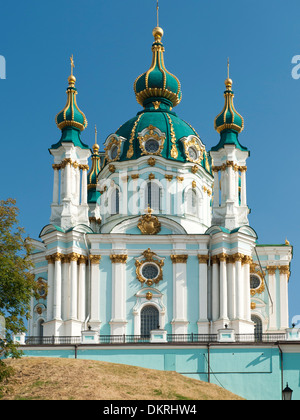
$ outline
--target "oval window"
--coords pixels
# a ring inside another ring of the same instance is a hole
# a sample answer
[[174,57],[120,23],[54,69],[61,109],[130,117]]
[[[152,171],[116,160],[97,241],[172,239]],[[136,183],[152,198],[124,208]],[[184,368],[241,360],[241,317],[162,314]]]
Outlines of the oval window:
[[150,139],[145,142],[145,149],[147,152],[148,153],[156,153],[159,149],[159,145],[158,141],[157,141],[153,139]]
[[147,264],[143,266],[142,270],[142,274],[144,278],[152,280],[156,278],[159,274],[159,270],[157,266],[154,264]]
[[110,151],[110,159],[112,160],[116,159],[116,158],[118,154],[118,147],[115,145],[113,145]]
[[189,147],[188,150],[189,158],[192,160],[197,160],[198,156],[197,150],[193,147]]

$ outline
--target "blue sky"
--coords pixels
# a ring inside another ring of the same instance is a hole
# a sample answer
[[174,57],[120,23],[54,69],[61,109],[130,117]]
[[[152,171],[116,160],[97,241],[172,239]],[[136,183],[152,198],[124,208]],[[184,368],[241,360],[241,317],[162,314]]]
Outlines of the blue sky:
[[[6,80],[0,80],[0,122],[1,132],[0,198],[15,197],[20,209],[20,222],[30,236],[37,238],[42,227],[49,222],[53,179],[52,158],[47,149],[61,137],[55,123],[55,115],[65,106],[67,81],[70,71],[69,56],[74,54],[79,106],[86,114],[89,124],[82,136],[83,141],[92,146],[94,138],[94,124],[98,125],[99,143],[140,110],[132,90],[135,78],[149,68],[151,61],[152,30],[156,23],[156,0],[150,0],[54,0],[48,1],[28,0],[1,3],[0,30],[0,54],[6,59]],[[240,136],[240,142],[251,150],[251,156],[248,160],[247,184],[248,204],[251,209],[250,224],[257,231],[260,243],[279,244],[288,239],[295,248],[290,281],[290,317],[300,314],[300,265],[299,258],[300,242],[299,213],[299,143],[300,81],[292,78],[292,58],[300,53],[300,0],[253,0],[249,1],[233,0],[160,0],[160,24],[164,30],[165,61],[167,69],[178,76],[182,84],[183,100],[176,110],[177,114],[195,128],[208,150],[218,143],[219,136],[214,130],[214,118],[222,110],[227,57],[230,58],[236,109],[245,117],[245,130]]]

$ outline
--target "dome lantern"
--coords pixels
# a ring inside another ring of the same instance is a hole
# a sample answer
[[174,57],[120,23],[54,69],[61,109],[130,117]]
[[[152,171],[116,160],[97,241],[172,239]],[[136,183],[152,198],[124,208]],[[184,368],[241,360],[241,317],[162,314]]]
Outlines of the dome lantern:
[[154,42],[152,45],[152,51],[153,55],[151,67],[147,71],[137,78],[134,84],[134,89],[137,101],[141,105],[145,108],[151,105],[157,109],[161,107],[173,108],[180,103],[182,97],[181,86],[180,82],[177,77],[167,71],[164,62],[164,47],[161,41],[164,33],[163,29],[158,26],[153,29]]

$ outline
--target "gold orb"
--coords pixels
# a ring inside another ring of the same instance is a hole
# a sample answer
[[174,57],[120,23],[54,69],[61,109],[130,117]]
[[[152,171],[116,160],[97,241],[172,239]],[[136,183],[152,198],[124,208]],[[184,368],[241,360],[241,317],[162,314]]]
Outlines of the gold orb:
[[163,37],[164,33],[163,29],[160,27],[155,27],[152,32],[155,39],[155,40],[159,40]]

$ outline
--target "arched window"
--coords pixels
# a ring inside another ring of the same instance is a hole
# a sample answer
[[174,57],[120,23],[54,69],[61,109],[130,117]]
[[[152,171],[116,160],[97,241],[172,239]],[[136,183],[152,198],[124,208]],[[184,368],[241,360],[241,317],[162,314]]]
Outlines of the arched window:
[[188,214],[196,216],[197,214],[197,194],[195,190],[194,189],[190,189],[187,191],[186,198],[186,211]]
[[141,311],[141,335],[144,336],[150,336],[150,331],[158,328],[159,326],[159,312],[157,308],[151,305],[146,305]]
[[111,196],[111,213],[112,215],[119,214],[119,207],[120,197],[120,193],[118,188],[115,188],[112,193]]
[[262,340],[263,329],[262,326],[262,320],[257,316],[253,315],[251,318],[252,322],[254,322],[254,333],[255,341],[257,342],[261,342]]
[[152,181],[151,181],[147,183],[145,191],[145,208],[148,208],[148,205],[152,210],[157,212],[161,210],[161,190],[160,186],[156,183]]

